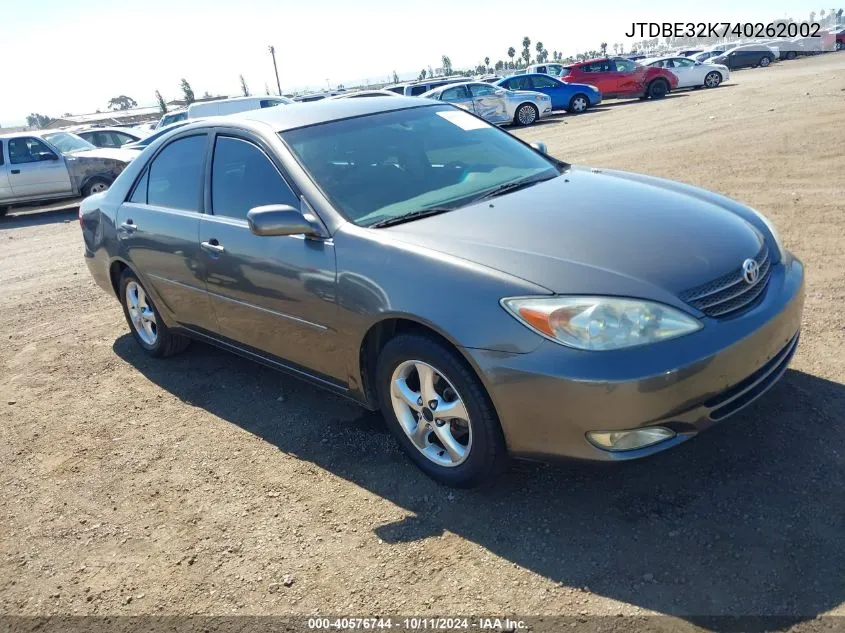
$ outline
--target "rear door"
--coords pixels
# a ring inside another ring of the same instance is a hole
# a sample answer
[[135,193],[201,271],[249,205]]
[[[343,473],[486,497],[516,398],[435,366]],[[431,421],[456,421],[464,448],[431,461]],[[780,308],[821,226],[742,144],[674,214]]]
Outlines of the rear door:
[[0,139],[0,203],[12,197],[12,193],[9,181],[7,163],[8,165],[8,160],[4,155],[5,149],[7,146],[7,141]]
[[475,83],[468,86],[472,99],[475,113],[489,122],[501,122],[509,119],[505,98],[505,91],[498,87],[490,84],[482,83]]
[[612,95],[619,92],[618,88],[619,80],[612,61],[606,59],[583,64],[578,68],[580,77],[577,80],[570,75],[569,80],[577,83],[582,82],[594,85],[605,95]]
[[33,197],[41,195],[57,195],[64,194],[71,195],[72,187],[69,173],[63,156],[38,137],[16,137],[7,139],[9,160],[8,167],[9,181],[13,196],[18,197]]
[[448,88],[443,90],[441,94],[440,100],[447,102],[467,110],[471,112],[475,112],[472,96],[471,96],[465,85],[461,85]]
[[128,200],[119,207],[116,221],[119,253],[139,275],[146,288],[153,293],[160,311],[166,312],[173,321],[200,331],[215,332],[218,327],[206,292],[204,261],[200,256],[199,239],[200,220],[204,207],[203,186],[209,135],[205,133],[187,133],[169,142],[158,151],[135,184]]
[[244,346],[283,359],[292,365],[326,376],[344,377],[344,358],[335,352],[337,308],[335,251],[333,241],[296,236],[256,236],[250,230],[246,217],[250,208],[271,204],[283,204],[301,208],[299,196],[282,174],[281,165],[270,158],[271,154],[259,138],[235,131],[216,135],[211,171],[210,198],[211,213],[202,217],[200,233],[209,296],[216,314],[221,335]]

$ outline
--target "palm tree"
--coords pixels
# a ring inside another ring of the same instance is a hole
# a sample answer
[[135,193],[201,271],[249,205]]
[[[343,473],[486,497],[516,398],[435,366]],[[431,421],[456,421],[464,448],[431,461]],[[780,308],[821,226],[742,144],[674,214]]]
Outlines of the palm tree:
[[525,61],[526,66],[530,62],[530,48],[531,40],[526,36],[525,36],[522,43],[523,45],[522,57]]
[[538,63],[544,61],[541,59],[543,48],[544,48],[542,42],[538,41],[535,46],[535,48],[537,52],[537,59]]
[[513,63],[513,59],[516,53],[516,52],[514,47],[509,47],[507,53],[507,54],[510,58],[510,64],[509,66],[512,70],[514,66]]
[[607,48],[608,44],[606,42],[602,42],[600,46],[601,50],[601,56],[606,58],[607,54]]
[[484,63],[486,71],[489,72],[490,68],[490,60],[489,56],[486,56],[484,59]]
[[444,75],[448,76],[452,74],[452,68],[450,59],[447,55],[443,55],[441,59]]

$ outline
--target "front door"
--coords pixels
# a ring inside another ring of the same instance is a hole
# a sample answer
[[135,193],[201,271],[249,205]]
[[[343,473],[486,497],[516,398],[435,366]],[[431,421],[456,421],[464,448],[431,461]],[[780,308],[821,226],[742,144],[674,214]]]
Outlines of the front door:
[[678,87],[688,87],[702,85],[703,79],[700,75],[700,68],[693,60],[685,58],[674,58],[668,61],[670,65],[665,66],[668,70],[677,76],[678,80]]
[[620,59],[611,61],[615,86],[614,92],[618,94],[631,95],[642,93],[643,89],[644,76],[646,72],[646,68],[630,60]]
[[487,121],[497,123],[509,120],[505,99],[505,91],[499,87],[484,83],[473,83],[468,86],[473,102],[475,113]]
[[32,197],[44,195],[48,196],[64,194],[71,195],[72,187],[68,170],[63,156],[51,148],[41,139],[34,137],[17,137],[8,139],[9,166],[8,171],[12,193],[16,198]]
[[336,267],[333,241],[294,236],[257,236],[250,231],[246,217],[252,207],[282,203],[300,209],[300,201],[258,139],[217,134],[211,172],[211,213],[203,216],[200,227],[200,242],[207,271],[207,289],[219,323],[219,333],[224,337],[260,352],[280,358],[292,365],[316,374],[342,379],[348,374],[344,357],[336,348]]
[[198,330],[214,333],[218,327],[205,290],[205,273],[199,247],[199,230],[203,207],[203,186],[208,134],[195,134],[177,138],[161,149],[136,183],[128,201],[121,205],[116,218],[119,253],[139,275],[143,284],[154,296],[157,306],[171,321]]

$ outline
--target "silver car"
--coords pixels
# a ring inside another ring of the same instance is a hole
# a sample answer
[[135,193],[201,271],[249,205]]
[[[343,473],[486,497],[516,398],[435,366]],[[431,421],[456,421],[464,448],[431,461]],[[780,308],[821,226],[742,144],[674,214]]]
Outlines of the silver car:
[[538,92],[506,89],[483,82],[465,82],[440,87],[425,93],[421,97],[447,102],[467,110],[491,123],[500,124],[513,124],[527,126],[552,113],[552,104],[551,97]]
[[135,155],[123,155],[119,149],[98,148],[75,134],[59,130],[33,131],[0,136],[0,218],[7,213],[9,205],[18,204],[42,203],[55,200],[83,197],[106,190]]

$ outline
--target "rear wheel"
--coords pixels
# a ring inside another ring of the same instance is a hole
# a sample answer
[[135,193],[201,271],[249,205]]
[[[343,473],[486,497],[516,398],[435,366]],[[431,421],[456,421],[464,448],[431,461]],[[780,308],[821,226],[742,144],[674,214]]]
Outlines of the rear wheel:
[[517,109],[514,119],[514,123],[524,126],[533,125],[539,117],[539,110],[532,104],[527,103],[519,106]]
[[796,58],[798,54],[794,51],[788,51],[785,56],[787,60],[792,60]]
[[841,51],[845,48],[845,44],[841,41],[836,41],[835,48],[836,51]]
[[708,88],[714,88],[719,86],[722,80],[721,74],[717,71],[710,71],[705,77],[704,82],[704,86]]
[[458,354],[440,341],[423,335],[403,334],[389,340],[379,355],[376,380],[382,412],[390,429],[410,459],[429,476],[442,484],[458,487],[473,487],[492,481],[503,469],[508,459],[504,438],[496,412],[477,376]]
[[669,85],[667,81],[663,79],[654,79],[649,85],[647,93],[649,98],[656,99],[664,98],[669,91]]
[[588,97],[582,94],[575,94],[571,99],[568,108],[567,108],[569,112],[577,114],[586,111],[590,105]]
[[128,267],[123,272],[120,278],[120,298],[125,317],[136,340],[145,352],[151,356],[161,358],[173,355],[182,351],[189,345],[190,339],[171,333],[161,318],[155,305],[138,278]]

